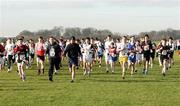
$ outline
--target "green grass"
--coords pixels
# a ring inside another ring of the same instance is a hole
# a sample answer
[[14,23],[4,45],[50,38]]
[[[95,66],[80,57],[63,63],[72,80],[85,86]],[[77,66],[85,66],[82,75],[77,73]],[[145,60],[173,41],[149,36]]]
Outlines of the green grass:
[[175,64],[168,72],[166,77],[162,77],[160,69],[156,60],[156,63],[147,76],[142,75],[141,70],[143,68],[139,68],[139,72],[132,77],[128,74],[131,72],[127,71],[126,78],[124,81],[121,77],[120,67],[117,63],[115,74],[105,74],[105,65],[100,69],[96,64],[93,68],[92,76],[90,78],[82,76],[82,68],[78,69],[75,83],[70,83],[71,78],[67,68],[66,62],[63,63],[63,66],[59,75],[54,76],[54,82],[49,82],[47,74],[48,64],[46,64],[46,71],[45,75],[37,76],[35,65],[33,65],[32,69],[26,70],[27,80],[23,83],[18,76],[15,68],[10,74],[5,71],[0,71],[0,106],[180,106],[180,56],[175,55]]

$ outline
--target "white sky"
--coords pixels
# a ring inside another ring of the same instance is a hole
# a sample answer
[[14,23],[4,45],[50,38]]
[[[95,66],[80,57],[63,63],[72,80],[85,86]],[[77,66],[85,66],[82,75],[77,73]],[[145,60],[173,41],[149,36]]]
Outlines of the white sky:
[[40,29],[50,29],[55,26],[74,27],[79,27],[83,28],[88,27],[93,27],[99,29],[108,29],[114,32],[117,32],[131,34],[136,34],[143,31],[160,30],[170,28],[176,29],[180,29],[180,0],[0,0],[0,36],[15,36],[21,31],[25,29],[32,31],[36,31]]

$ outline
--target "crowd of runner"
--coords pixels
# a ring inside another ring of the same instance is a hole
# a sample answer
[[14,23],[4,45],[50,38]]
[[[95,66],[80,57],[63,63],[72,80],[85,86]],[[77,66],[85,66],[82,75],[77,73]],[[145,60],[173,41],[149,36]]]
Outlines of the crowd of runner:
[[[59,73],[61,69],[59,68],[63,66],[62,62],[64,57],[68,57],[68,63],[69,71],[72,76],[71,82],[74,82],[75,78],[75,70],[82,66],[83,70],[83,76],[90,76],[92,72],[94,64],[98,64],[101,70],[102,61],[105,60],[106,69],[106,73],[118,71],[122,71],[121,73],[122,79],[125,79],[126,71],[130,69],[130,74],[132,75],[138,71],[142,71],[143,75],[147,75],[149,71],[153,68],[154,60],[157,56],[161,69],[162,75],[165,76],[167,72],[171,67],[174,63],[173,55],[175,50],[180,50],[180,40],[175,41],[171,36],[167,39],[163,39],[158,43],[152,42],[147,34],[141,38],[137,39],[133,36],[129,37],[125,36],[117,39],[113,39],[111,35],[108,35],[104,41],[92,38],[87,37],[82,39],[77,39],[73,36],[69,39],[62,38],[58,39],[51,37],[46,40],[42,37],[38,37],[38,42],[35,42],[31,39],[27,41],[24,40],[24,37],[19,37],[15,42],[12,38],[7,38],[6,42],[0,44],[0,71],[7,65],[7,72],[11,72],[14,67],[12,65],[17,65],[18,74],[23,81],[25,81],[26,77],[25,73],[25,69],[31,68],[31,65],[36,63],[34,62],[36,59],[37,69],[37,74],[39,75],[45,72],[44,65],[47,59],[49,66],[48,76],[50,81],[53,81],[53,75]],[[116,67],[121,67],[121,70],[116,70]],[[143,68],[136,68],[140,66]]]

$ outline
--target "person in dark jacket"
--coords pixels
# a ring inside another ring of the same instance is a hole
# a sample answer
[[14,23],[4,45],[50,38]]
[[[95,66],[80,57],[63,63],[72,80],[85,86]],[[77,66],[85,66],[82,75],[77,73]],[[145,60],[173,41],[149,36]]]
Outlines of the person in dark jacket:
[[65,49],[64,54],[65,57],[67,53],[69,60],[69,71],[71,72],[72,78],[71,82],[74,82],[75,76],[75,69],[77,65],[78,67],[78,57],[82,55],[81,52],[79,44],[75,43],[75,37],[73,36],[72,35],[71,40],[70,45],[69,43]]
[[59,45],[56,41],[54,37],[50,37],[49,40],[50,43],[47,47],[46,54],[48,54],[49,62],[49,80],[52,81],[53,81],[54,66],[55,67],[57,71],[58,70],[60,69],[59,65],[60,61],[60,54],[61,50]]

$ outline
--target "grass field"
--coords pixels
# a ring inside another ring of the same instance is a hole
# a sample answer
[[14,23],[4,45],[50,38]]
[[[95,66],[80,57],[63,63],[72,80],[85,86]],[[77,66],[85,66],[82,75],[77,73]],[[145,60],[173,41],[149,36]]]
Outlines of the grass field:
[[36,70],[35,65],[30,69],[26,70],[27,80],[23,83],[18,76],[15,68],[10,74],[5,71],[0,71],[0,106],[180,106],[180,56],[175,55],[175,65],[170,69],[165,77],[162,76],[157,61],[152,70],[151,68],[147,76],[142,75],[142,68],[138,68],[139,70],[134,76],[130,77],[130,71],[127,72],[125,81],[122,79],[120,73],[121,72],[120,67],[117,63],[116,67],[115,74],[105,74],[105,64],[101,69],[96,64],[93,69],[92,76],[89,78],[83,76],[82,68],[78,69],[75,83],[70,83],[71,78],[68,71],[66,62],[64,62],[59,75],[54,75],[54,82],[49,82],[47,74],[48,64],[46,64],[46,71],[45,75],[38,76]]

